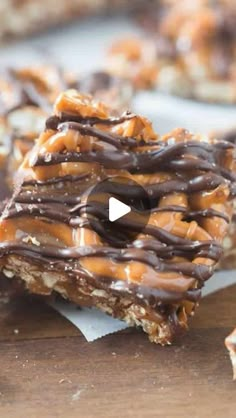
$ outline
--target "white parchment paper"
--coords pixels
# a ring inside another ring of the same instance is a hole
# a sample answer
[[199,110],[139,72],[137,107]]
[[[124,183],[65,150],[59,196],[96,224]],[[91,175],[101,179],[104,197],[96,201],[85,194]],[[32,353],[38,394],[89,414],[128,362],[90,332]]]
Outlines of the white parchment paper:
[[97,339],[124,329],[128,328],[127,324],[124,322],[113,318],[109,316],[95,308],[84,308],[80,309],[76,305],[62,301],[57,301],[50,305],[63,316],[76,326],[81,332],[89,343]]
[[[84,336],[89,343],[109,334],[128,328],[127,324],[124,322],[111,317],[94,308],[91,309],[87,308],[79,309],[76,305],[60,301],[61,302],[56,301],[51,306],[76,326]],[[213,293],[231,285],[236,284],[236,269],[231,271],[216,272],[212,279],[209,280],[203,290],[203,297]]]

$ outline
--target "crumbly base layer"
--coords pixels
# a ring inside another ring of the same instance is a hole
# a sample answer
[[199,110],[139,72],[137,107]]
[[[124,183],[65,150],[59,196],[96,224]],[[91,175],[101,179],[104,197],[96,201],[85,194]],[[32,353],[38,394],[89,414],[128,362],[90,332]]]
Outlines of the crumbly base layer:
[[183,307],[168,306],[167,310],[172,311],[172,315],[164,314],[156,308],[149,305],[143,301],[138,301],[133,294],[126,293],[121,295],[108,288],[99,287],[94,283],[90,283],[82,277],[69,275],[55,271],[41,271],[37,264],[32,264],[27,261],[18,258],[14,256],[10,256],[2,270],[5,276],[10,279],[20,277],[24,282],[26,287],[31,293],[48,296],[55,291],[63,297],[81,306],[92,306],[100,309],[107,314],[125,321],[130,326],[140,327],[148,334],[150,341],[163,345],[171,344],[173,337],[187,328],[187,316]]

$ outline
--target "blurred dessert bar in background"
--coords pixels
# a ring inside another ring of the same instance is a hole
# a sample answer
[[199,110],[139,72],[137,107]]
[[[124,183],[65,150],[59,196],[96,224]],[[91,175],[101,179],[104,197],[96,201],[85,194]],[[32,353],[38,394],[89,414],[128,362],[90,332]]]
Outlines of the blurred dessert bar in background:
[[43,30],[78,19],[85,18],[89,16],[110,14],[114,15],[124,13],[136,11],[150,3],[158,3],[158,0],[128,0],[66,0],[1,0],[0,5],[0,40],[3,40],[28,35],[32,33],[42,32]]
[[0,96],[0,161],[2,168],[5,161],[5,168],[10,181],[16,170],[22,161],[24,156],[32,147],[36,138],[44,128],[46,118],[51,114],[54,102],[59,93],[66,88],[77,88],[86,93],[92,93],[95,98],[102,99],[109,107],[113,109],[113,113],[120,112],[129,108],[133,93],[133,89],[129,81],[114,77],[105,72],[96,72],[80,77],[65,71],[55,65],[45,66],[41,66],[27,67],[19,69],[8,69],[0,75],[0,85],[1,89]]
[[158,71],[156,56],[156,46],[152,39],[142,37],[130,36],[129,38],[125,38],[115,41],[108,51],[107,59],[105,63],[105,67],[107,71],[115,76],[118,76],[130,80],[135,89],[134,90],[155,88]]
[[151,63],[153,70],[146,74],[150,79],[140,87],[155,87],[165,92],[185,97],[209,102],[230,103],[236,103],[236,5],[235,1],[219,0],[183,0],[181,1],[162,1],[159,7],[152,7],[149,12],[142,14],[141,24],[145,31],[144,38],[131,43],[130,39],[117,41],[111,49],[108,60],[113,71],[123,75],[133,78],[133,72],[129,69],[134,67],[134,72],[138,70],[139,74],[146,73],[146,65]]

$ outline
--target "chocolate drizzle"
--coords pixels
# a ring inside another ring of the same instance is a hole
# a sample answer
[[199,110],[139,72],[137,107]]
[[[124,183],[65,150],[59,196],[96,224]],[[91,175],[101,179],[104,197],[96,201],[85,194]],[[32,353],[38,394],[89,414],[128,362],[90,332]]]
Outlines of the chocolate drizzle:
[[[88,134],[97,138],[106,143],[112,144],[116,149],[114,150],[107,150],[84,152],[73,152],[46,154],[37,156],[31,160],[32,167],[43,166],[49,166],[66,162],[81,162],[101,164],[106,169],[119,169],[120,167],[133,173],[155,173],[157,165],[160,170],[168,172],[174,170],[179,172],[184,171],[192,171],[196,169],[207,173],[190,179],[188,182],[179,180],[175,181],[165,182],[163,190],[164,194],[176,191],[190,193],[205,190],[213,190],[221,184],[230,184],[228,180],[236,182],[236,174],[232,173],[228,170],[224,169],[219,165],[220,151],[233,148],[233,144],[225,141],[217,142],[213,145],[196,141],[192,141],[165,146],[165,143],[160,149],[146,152],[141,152],[129,151],[129,148],[134,146],[133,138],[124,138],[119,142],[120,138],[116,135],[113,136],[93,128],[77,124],[75,125],[71,123],[69,128],[79,130],[82,134]],[[162,184],[157,184],[151,188],[151,193],[161,194]],[[182,157],[183,153],[189,153],[195,158]],[[236,193],[234,183],[231,188],[232,194]],[[120,150],[123,144],[123,151]]]
[[[79,124],[83,124],[91,126],[91,127],[97,124],[102,125],[109,125],[107,126],[117,125],[130,120],[134,118],[136,115],[128,111],[123,114],[123,115],[118,117],[112,116],[108,118],[90,117],[83,116],[76,114],[71,114],[63,112],[61,113],[60,117],[54,115],[48,118],[46,122],[46,129],[57,130],[60,125],[67,122],[71,123],[74,122]],[[77,125],[73,125],[74,127]],[[123,136],[122,139],[123,141]]]
[[[83,268],[80,263],[81,259],[94,257],[110,259],[116,262],[130,263],[135,261],[146,265],[159,273],[172,273],[197,280],[197,287],[185,292],[158,289],[152,286],[138,286],[133,283],[122,283],[122,289],[134,293],[139,290],[143,296],[152,295],[158,300],[175,302],[184,299],[195,302],[199,296],[199,289],[213,273],[213,266],[193,261],[198,258],[213,260],[215,265],[222,252],[221,244],[214,240],[199,241],[180,236],[156,225],[148,224],[143,229],[143,236],[133,240],[131,244],[124,244],[126,234],[134,234],[140,227],[137,218],[131,219],[120,218],[115,224],[112,230],[106,227],[107,209],[101,202],[86,203],[86,196],[96,180],[91,173],[86,172],[80,175],[69,175],[40,180],[26,178],[5,215],[4,220],[9,220],[31,218],[51,224],[66,225],[72,229],[84,228],[96,231],[105,243],[101,246],[93,245],[80,247],[76,246],[66,247],[62,240],[54,245],[42,242],[40,246],[18,241],[0,243],[0,253],[1,257],[13,254],[45,264],[45,268],[64,269],[74,275],[78,274],[88,279],[101,280],[97,275]],[[189,139],[186,131],[181,131],[184,140],[172,141],[156,140],[122,136],[115,133],[107,128],[116,126],[133,119],[135,115],[128,113],[118,118],[83,117],[77,114],[63,113],[59,116],[50,117],[46,123],[46,131],[52,131],[51,135],[58,133],[76,132],[81,137],[92,137],[99,149],[93,147],[88,151],[66,151],[49,153],[43,150],[32,154],[29,161],[32,170],[42,167],[48,167],[65,163],[95,163],[106,173],[107,169],[118,170],[125,170],[132,174],[173,173],[172,179],[156,183],[149,183],[144,187],[152,202],[151,214],[168,212],[181,215],[181,220],[187,223],[194,220],[197,224],[204,219],[219,219],[223,222],[229,223],[228,215],[212,208],[197,210],[176,205],[158,206],[159,199],[170,194],[183,193],[189,197],[197,193],[213,191],[222,186],[228,188],[234,196],[236,175],[225,167],[222,155],[235,150],[235,145],[227,141],[203,142],[193,137]],[[107,191],[125,201],[134,198],[140,198],[140,188],[119,182],[110,184]],[[114,287],[114,278],[102,277],[110,287]],[[181,257],[186,261],[176,261],[175,257]]]
[[[136,139],[132,138],[125,138],[121,136],[113,134],[112,135],[110,134],[95,128],[76,122],[66,122],[59,124],[59,125],[57,129],[60,131],[64,131],[71,130],[78,131],[80,134],[85,135],[92,136],[104,142],[114,146],[117,149],[121,149],[125,146],[132,147],[136,147],[137,143]],[[117,122],[115,123],[118,123],[118,119]]]

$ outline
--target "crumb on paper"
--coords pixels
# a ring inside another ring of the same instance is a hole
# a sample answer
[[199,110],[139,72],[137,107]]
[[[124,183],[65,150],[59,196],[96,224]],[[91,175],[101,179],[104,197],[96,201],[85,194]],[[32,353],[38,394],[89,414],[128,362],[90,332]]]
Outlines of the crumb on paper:
[[14,329],[14,334],[17,335],[19,334],[19,329]]
[[80,399],[81,393],[85,390],[83,389],[78,389],[72,396],[72,401],[77,401]]

